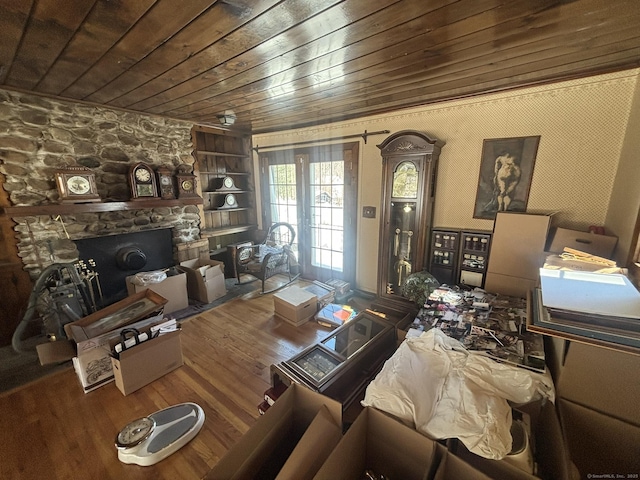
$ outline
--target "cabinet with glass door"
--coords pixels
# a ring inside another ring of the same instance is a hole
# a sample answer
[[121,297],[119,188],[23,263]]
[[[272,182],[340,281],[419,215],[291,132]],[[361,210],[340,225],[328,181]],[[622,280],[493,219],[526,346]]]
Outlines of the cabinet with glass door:
[[429,265],[427,253],[432,222],[437,161],[444,142],[430,137],[419,131],[400,131],[388,137],[379,147],[381,151],[383,166],[383,175],[378,274],[378,303],[393,310],[404,311],[414,306],[402,295],[402,288],[410,274],[428,269]]

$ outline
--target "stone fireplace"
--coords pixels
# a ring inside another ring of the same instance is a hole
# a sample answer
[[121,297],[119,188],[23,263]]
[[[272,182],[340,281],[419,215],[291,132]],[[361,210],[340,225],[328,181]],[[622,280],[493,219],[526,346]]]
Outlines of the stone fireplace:
[[[143,161],[153,168],[164,166],[174,170],[180,165],[193,166],[191,124],[186,122],[81,104],[66,102],[0,89],[0,172],[4,178],[3,186],[11,203],[10,216],[15,223],[17,253],[31,277],[35,279],[45,267],[53,263],[72,263],[80,258],[79,242],[83,245],[89,240],[156,231],[165,231],[174,264],[181,260],[181,254],[192,248],[208,250],[208,242],[200,239],[200,218],[198,205],[162,200],[141,202],[140,207],[131,201],[127,179],[130,165]],[[90,208],[85,205],[60,205],[53,172],[68,166],[85,166],[95,173],[97,186],[102,202]],[[119,206],[112,208],[103,208],[107,205]]]

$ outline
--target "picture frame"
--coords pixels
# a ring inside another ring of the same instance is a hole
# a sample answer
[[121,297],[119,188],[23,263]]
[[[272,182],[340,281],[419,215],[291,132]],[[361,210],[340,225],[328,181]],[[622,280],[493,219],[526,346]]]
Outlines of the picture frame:
[[76,321],[64,325],[65,332],[69,338],[80,341],[96,337],[110,331],[121,328],[151,315],[162,310],[167,300],[152,290],[148,289],[129,296],[121,300]]
[[498,211],[524,212],[526,211],[540,136],[484,139],[473,218],[494,220]]

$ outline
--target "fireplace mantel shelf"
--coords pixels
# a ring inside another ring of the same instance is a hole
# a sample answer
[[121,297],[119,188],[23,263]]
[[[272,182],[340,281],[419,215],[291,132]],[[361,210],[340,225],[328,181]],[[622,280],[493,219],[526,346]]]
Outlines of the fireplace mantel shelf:
[[101,202],[77,204],[70,203],[64,204],[52,204],[36,206],[17,206],[5,207],[1,209],[2,213],[12,217],[17,217],[37,215],[63,215],[85,213],[97,213],[102,212],[147,209],[176,206],[193,205],[199,205],[203,204],[203,199],[198,197],[170,200],[158,199],[140,200],[124,202]]

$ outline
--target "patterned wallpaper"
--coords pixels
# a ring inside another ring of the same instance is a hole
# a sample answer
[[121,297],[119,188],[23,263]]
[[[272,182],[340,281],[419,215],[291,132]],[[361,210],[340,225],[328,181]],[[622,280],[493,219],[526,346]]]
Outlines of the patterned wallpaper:
[[[440,158],[436,192],[434,225],[440,227],[492,230],[493,221],[473,218],[483,139],[540,135],[541,137],[533,173],[528,204],[528,211],[556,211],[555,224],[568,228],[585,229],[590,225],[604,225],[625,134],[634,92],[640,71],[636,69],[621,72],[448,102],[314,128],[254,136],[253,145],[282,144],[383,130],[397,131],[407,129],[419,130],[445,141]],[[377,146],[387,135],[369,137],[367,144],[361,143],[359,203],[358,212],[365,205],[380,206],[380,190],[363,186],[381,185],[381,161]],[[368,259],[376,258],[379,219],[359,219],[358,272],[357,287],[375,292],[376,265]]]

